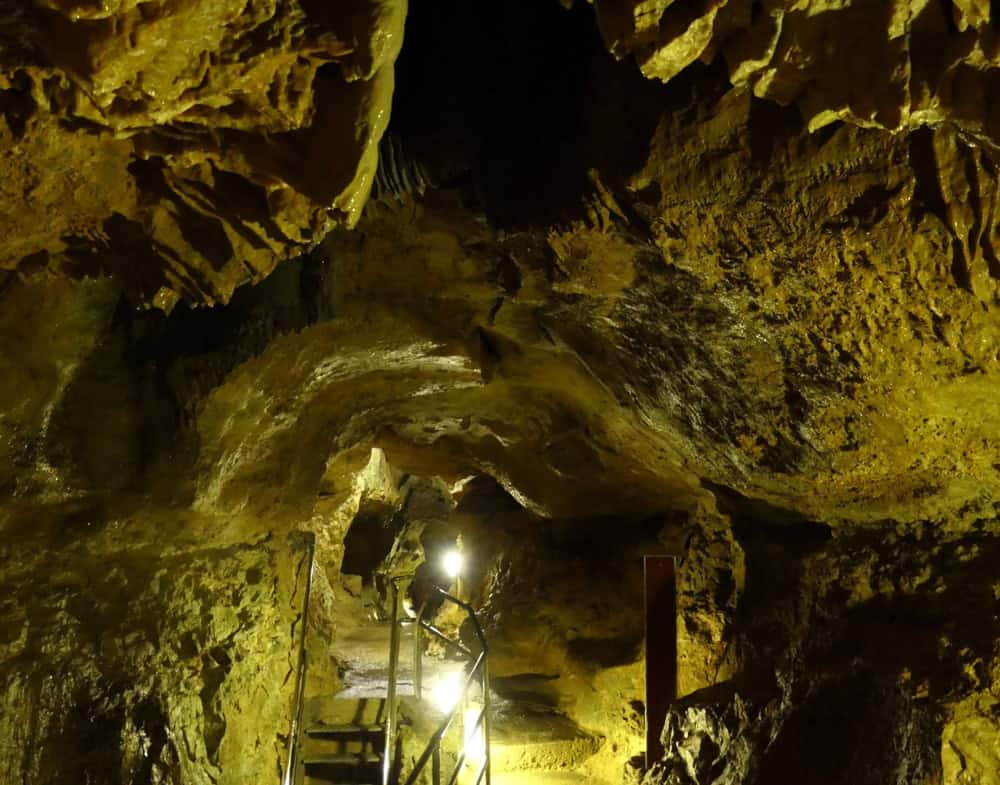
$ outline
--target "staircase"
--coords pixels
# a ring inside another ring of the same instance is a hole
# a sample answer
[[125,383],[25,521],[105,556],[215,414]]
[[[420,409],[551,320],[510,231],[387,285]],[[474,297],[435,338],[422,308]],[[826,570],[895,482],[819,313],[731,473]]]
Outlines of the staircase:
[[[385,724],[377,721],[333,724],[316,723],[305,728],[305,739],[300,739],[302,772],[303,779],[320,783],[336,783],[342,785],[377,785],[382,782],[384,760]],[[344,705],[356,703],[352,701],[343,701]]]
[[[295,708],[289,735],[289,748],[282,785],[482,785],[490,785],[488,646],[473,608],[440,588],[434,588],[444,601],[464,610],[477,635],[477,652],[445,635],[424,618],[423,608],[414,620],[401,618],[400,584],[411,576],[400,576],[390,581],[392,616],[385,629],[388,660],[387,676],[368,674],[361,687],[350,688],[323,705],[323,719],[310,723],[301,731],[307,662],[304,623],[300,632],[300,649]],[[451,667],[431,667],[427,677],[452,678],[457,690],[453,704],[438,715],[424,698],[425,634],[439,639],[460,660]],[[400,697],[407,693],[413,696],[407,712],[419,720],[407,729],[405,744],[400,731]],[[400,653],[405,639],[412,654],[411,680],[401,680]],[[310,542],[306,562],[308,571],[302,620],[307,618],[314,546]],[[429,737],[419,756],[403,755],[404,746],[408,754],[425,737]],[[359,644],[369,647],[378,642],[380,633],[377,629]],[[457,729],[459,736],[457,743],[451,743]]]

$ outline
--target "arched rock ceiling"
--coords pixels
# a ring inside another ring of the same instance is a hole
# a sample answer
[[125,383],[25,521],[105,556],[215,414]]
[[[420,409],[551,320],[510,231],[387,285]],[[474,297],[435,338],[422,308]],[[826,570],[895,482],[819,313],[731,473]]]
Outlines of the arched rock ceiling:
[[[323,459],[332,458],[327,477],[348,477],[369,446],[381,445],[400,467],[458,478],[465,473],[493,473],[530,509],[552,516],[645,512],[696,505],[706,480],[822,520],[962,520],[993,515],[1000,411],[995,403],[998,327],[992,305],[996,284],[985,259],[954,252],[948,223],[920,202],[913,160],[955,154],[954,137],[943,133],[911,140],[841,125],[833,134],[802,137],[794,124],[775,126],[765,151],[751,141],[752,104],[746,94],[725,96],[711,109],[661,121],[648,161],[619,201],[598,180],[592,184],[590,216],[540,235],[498,232],[465,207],[458,192],[436,192],[417,205],[372,207],[354,232],[333,234],[323,248],[335,262],[336,319],[283,339],[234,373],[202,411],[203,475],[216,479],[211,467],[230,466],[231,503],[241,504],[251,476],[280,476],[285,489],[308,475],[302,491],[315,487]],[[225,500],[225,486],[212,485],[212,500]],[[359,455],[338,469],[338,453]]]
[[[993,29],[976,4],[903,3],[596,3],[604,44],[619,54],[634,53],[645,76],[585,50],[586,70],[550,58],[559,75],[583,74],[564,91],[574,101],[567,151],[549,140],[554,164],[513,153],[487,130],[498,118],[522,146],[543,137],[517,110],[560,105],[553,94],[526,95],[544,69],[485,101],[496,114],[470,114],[492,168],[462,161],[478,183],[372,205],[355,232],[334,232],[323,246],[336,271],[336,320],[275,341],[198,404],[198,500],[207,507],[270,503],[258,487],[265,479],[277,500],[314,489],[339,472],[347,478],[374,444],[426,474],[493,473],[528,506],[551,516],[691,506],[710,482],[824,519],[872,520],[991,516],[998,493],[997,320],[997,171],[989,151],[989,122],[962,109],[960,78],[988,93]],[[349,14],[305,2],[263,6],[118,4],[99,13],[52,1],[9,16],[6,106],[7,238],[18,247],[2,263],[25,274],[40,266],[75,275],[110,271],[132,291],[168,309],[178,294],[197,302],[227,299],[236,283],[265,274],[280,258],[315,242],[330,226],[329,208],[348,223],[360,216],[385,118],[404,8],[358,1]],[[456,127],[455,102],[426,118],[431,133]],[[419,144],[423,106],[392,119]],[[442,59],[448,90],[461,95],[463,77]],[[929,31],[941,34],[927,54],[913,42]],[[707,37],[682,56],[673,50],[705,29]],[[856,57],[865,64],[866,79],[844,77]],[[459,147],[444,133],[437,148]]]

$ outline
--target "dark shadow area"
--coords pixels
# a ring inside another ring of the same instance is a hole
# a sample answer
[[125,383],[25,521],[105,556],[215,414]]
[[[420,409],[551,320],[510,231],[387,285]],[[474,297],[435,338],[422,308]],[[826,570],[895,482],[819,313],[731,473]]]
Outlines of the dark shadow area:
[[[887,535],[895,522],[884,521],[878,530],[831,531],[828,527],[716,485],[709,485],[723,511],[730,517],[745,560],[744,586],[729,635],[742,669],[730,683],[749,708],[716,704],[709,690],[680,701],[674,723],[683,728],[687,704],[704,705],[736,722],[745,714],[753,720],[742,732],[759,750],[759,771],[747,781],[760,785],[776,785],[793,780],[808,785],[879,785],[886,782],[925,782],[939,779],[941,731],[946,715],[943,706],[960,700],[990,681],[984,665],[992,659],[996,638],[995,564],[1000,563],[1000,542],[982,532],[948,540],[932,527]],[[932,565],[934,579],[925,578]]]
[[748,540],[780,542],[781,547],[791,552],[804,555],[822,547],[833,538],[830,525],[808,519],[797,511],[776,506],[764,500],[747,497],[727,486],[702,479],[702,485],[714,494],[719,511],[731,518],[737,538],[743,544]]
[[491,680],[491,686],[494,692],[503,699],[530,702],[552,707],[557,705],[559,694],[555,687],[555,682],[559,679],[558,675],[535,673],[521,673],[508,676],[494,676]]
[[[516,203],[526,199],[537,210],[549,201],[537,191],[550,192],[563,177],[551,176],[562,169],[577,144],[581,108],[597,36],[592,13],[585,3],[568,12],[555,4],[521,0],[489,5],[450,0],[415,0],[409,7],[404,46],[399,59],[390,133],[401,140],[407,152],[424,163],[433,180],[443,184],[464,180],[476,182],[490,212],[517,222]],[[522,186],[527,181],[534,185],[526,192]]]
[[[666,512],[635,520],[605,517],[597,517],[579,520],[550,520],[539,526],[537,535],[543,544],[554,552],[563,552],[577,556],[606,560],[612,555],[622,559],[637,559],[641,568],[641,556],[652,553],[666,553],[659,539]],[[613,554],[609,552],[608,531],[615,531]]]
[[575,3],[569,11],[553,1],[519,0],[489,5],[450,0],[414,0],[409,7],[404,45],[396,67],[397,82],[380,180],[397,192],[425,184],[463,188],[471,208],[484,210],[493,225],[511,229],[525,229],[584,215],[580,205],[593,188],[586,172],[591,168],[624,173],[640,163],[664,104],[664,87],[642,77],[633,62],[618,62],[605,50],[589,3]]
[[390,552],[399,527],[394,523],[391,516],[374,512],[361,512],[353,520],[344,539],[344,554],[341,569],[342,574],[360,576],[365,580],[370,580],[376,569]]
[[198,403],[223,382],[232,370],[263,352],[275,338],[333,318],[333,270],[326,258],[316,254],[285,263],[261,284],[239,288],[227,305],[200,309],[179,303],[169,315],[155,310],[139,311],[123,296],[96,348],[73,377],[53,414],[41,448],[48,462],[66,472],[71,482],[92,491],[126,491],[140,486],[160,459],[179,465],[194,459],[198,450],[193,425]]
[[913,198],[911,202],[911,213],[913,220],[918,220],[924,214],[929,212],[939,218],[946,227],[949,225],[946,206],[938,180],[936,157],[933,146],[933,130],[925,127],[917,129],[909,135],[909,161],[915,174],[915,184]]
[[68,746],[65,752],[66,759],[74,761],[74,766],[63,766],[59,761],[51,760],[52,776],[48,781],[51,785],[76,785],[80,782],[94,783],[94,785],[124,785],[120,775],[121,764],[124,756],[121,741],[125,724],[124,692],[125,684],[106,685],[107,692],[99,696],[86,695],[82,689],[74,706],[66,707],[63,732],[60,741]]
[[[751,160],[760,170],[765,170],[771,163],[776,152],[787,144],[788,139],[800,136],[805,129],[800,113],[795,105],[783,106],[772,101],[754,98],[750,102],[750,117],[747,125],[748,129]],[[839,124],[833,124],[822,130],[827,135],[832,134]]]
[[936,761],[927,759],[926,752],[940,742],[940,728],[928,706],[917,701],[905,690],[869,673],[860,672],[825,681],[795,707],[783,722],[777,738],[764,752],[755,785],[782,785],[793,782],[803,785],[883,785],[894,782],[918,783],[934,781]]
[[455,514],[466,514],[482,518],[486,518],[501,513],[522,511],[522,507],[493,477],[481,475],[472,479],[465,484],[455,510]]
[[[891,678],[906,670],[913,685],[923,685],[930,699],[943,701],[959,699],[974,681],[987,679],[984,663],[989,662],[1000,626],[995,610],[998,606],[994,588],[996,565],[1000,563],[1000,541],[996,537],[973,535],[958,541],[937,544],[933,559],[936,579],[911,588],[877,596],[844,612],[833,628],[834,632],[818,652],[828,662],[860,657],[872,670]],[[906,587],[922,569],[922,563],[916,560],[899,562],[897,553],[920,553],[920,544],[916,539],[904,545],[891,546],[879,539],[872,539],[866,545],[884,564],[896,560],[897,584]],[[941,640],[948,640],[947,652],[942,651]]]
[[602,638],[596,637],[578,638],[570,640],[567,645],[569,656],[585,664],[602,668],[610,668],[628,664],[637,661],[642,655],[641,645],[642,641],[632,636],[622,638]]

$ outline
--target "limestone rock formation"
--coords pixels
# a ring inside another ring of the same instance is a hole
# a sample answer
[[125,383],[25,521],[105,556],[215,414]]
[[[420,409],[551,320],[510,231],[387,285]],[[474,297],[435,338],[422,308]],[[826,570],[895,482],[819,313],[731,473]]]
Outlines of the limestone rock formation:
[[1000,140],[1000,118],[993,107],[999,56],[995,8],[983,0],[888,0],[879,3],[866,0],[704,0],[700,2],[675,2],[671,0],[599,0],[595,3],[607,45],[620,56],[634,55],[644,74],[666,82],[694,63],[723,58],[734,86],[745,87],[758,97],[798,107],[811,131],[838,120],[895,131],[950,121],[981,143],[995,148]]
[[[989,100],[994,19],[986,3],[512,2],[484,9],[456,0],[412,3],[395,74],[402,5],[248,4],[238,13],[226,3],[69,5],[51,0],[5,15],[5,236],[13,251],[0,274],[0,718],[0,783],[230,783],[276,779],[287,749],[304,567],[295,531],[313,532],[317,545],[309,649],[329,653],[378,608],[372,571],[414,509],[413,488],[435,488],[434,516],[468,551],[466,587],[494,642],[496,691],[572,728],[567,764],[599,783],[636,782],[643,726],[643,664],[641,554],[677,554],[679,699],[664,721],[665,758],[644,772],[648,785],[796,782],[812,785],[996,785],[1000,754],[1000,481],[998,176]],[[306,697],[318,703],[342,682],[342,662],[317,657]],[[375,144],[389,124],[377,196],[367,201]],[[516,749],[506,757],[526,768],[544,758]]]
[[356,0],[332,10],[317,2],[116,2],[99,4],[62,0],[12,1],[0,7],[2,126],[0,133],[4,240],[0,268],[25,272],[47,268],[77,277],[113,274],[127,285],[135,300],[170,309],[180,295],[191,302],[225,302],[237,285],[265,277],[277,263],[316,243],[335,223],[354,224],[367,197],[376,166],[376,148],[387,123],[393,83],[393,62],[401,46],[404,0]]

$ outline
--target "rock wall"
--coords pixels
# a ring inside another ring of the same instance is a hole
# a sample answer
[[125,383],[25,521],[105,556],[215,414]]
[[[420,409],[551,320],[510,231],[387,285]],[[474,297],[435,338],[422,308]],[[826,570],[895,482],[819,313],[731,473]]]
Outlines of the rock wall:
[[[299,286],[281,286],[288,269],[268,283],[269,317],[263,319],[253,297],[237,296],[229,316],[176,309],[171,327],[162,316],[136,314],[111,281],[8,283],[3,292],[4,388],[0,584],[0,783],[226,783],[273,776],[276,782],[286,760],[307,561],[300,541],[290,535],[295,522],[277,528],[247,516],[199,514],[190,508],[186,476],[190,466],[187,424],[199,397],[228,367],[295,322],[290,312],[316,319],[311,299],[298,307]],[[205,354],[200,329],[214,323],[218,352]]]
[[[817,524],[791,532],[747,513],[746,507],[729,507],[746,572],[727,630],[716,677],[678,702],[669,712],[662,736],[667,756],[647,774],[647,783],[734,783],[795,781],[817,783],[993,783],[999,770],[996,743],[984,741],[983,732],[996,736],[995,703],[1000,649],[997,640],[996,540],[993,521],[978,521],[963,536],[944,535],[932,525],[896,530],[837,532]],[[704,555],[692,551],[687,559],[704,562]]]
[[145,509],[122,515],[84,508],[57,511],[29,507],[5,516],[0,689],[3,695],[0,717],[0,783],[78,783],[83,782],[234,783],[273,775],[277,781],[286,759],[305,571],[303,553],[288,543],[261,537],[254,541],[212,541],[211,530],[219,521],[196,523]]
[[723,59],[732,85],[784,106],[797,105],[810,131],[840,120],[895,132],[948,121],[985,145],[995,148],[1000,137],[998,118],[992,108],[998,54],[995,7],[981,0],[889,0],[885,2],[866,0],[705,0],[698,2],[596,0],[597,15],[608,47],[619,56],[632,55],[646,76],[667,82],[695,63]]
[[3,4],[0,37],[5,54],[0,74],[0,164],[5,182],[0,217],[7,238],[0,256],[0,269],[27,272],[46,268],[77,277],[114,274],[136,299],[169,310],[180,297],[192,303],[226,302],[238,284],[263,278],[280,262],[315,244],[333,224],[356,222],[374,177],[378,144],[387,122],[393,87],[393,63],[401,44],[406,5],[404,0],[358,0],[331,10],[316,2],[115,2],[101,5],[57,0]]
[[[493,9],[491,41],[469,46],[481,10],[462,3],[412,8],[393,109],[386,187],[362,209],[385,116],[402,7],[256,6],[224,23],[228,5],[28,6],[7,17],[11,86],[2,94],[8,135],[6,180],[10,254],[0,278],[0,525],[4,537],[2,631],[4,770],[11,781],[68,782],[84,770],[97,782],[231,782],[276,774],[289,707],[298,572],[289,532],[316,532],[321,562],[311,635],[320,643],[339,633],[354,586],[339,575],[345,536],[356,516],[398,504],[398,479],[409,472],[449,486],[488,476],[513,506],[508,517],[471,516],[468,533],[496,545],[483,599],[508,677],[538,664],[565,676],[554,701],[590,730],[608,735],[589,772],[611,783],[637,749],[635,571],[638,550],[657,547],[680,555],[680,701],[666,720],[667,758],[648,773],[649,783],[994,783],[1000,652],[998,564],[997,174],[989,116],[988,91],[993,25],[976,3],[598,3],[568,9],[531,0]],[[310,255],[234,292],[326,234]],[[192,39],[208,54],[179,60],[170,42]],[[356,228],[327,231],[329,206]],[[525,587],[552,584],[524,608]],[[530,609],[545,621],[517,628]],[[335,684],[336,662],[320,678]]]

